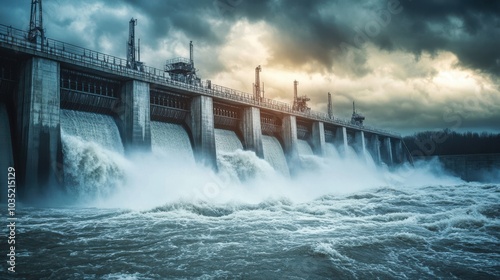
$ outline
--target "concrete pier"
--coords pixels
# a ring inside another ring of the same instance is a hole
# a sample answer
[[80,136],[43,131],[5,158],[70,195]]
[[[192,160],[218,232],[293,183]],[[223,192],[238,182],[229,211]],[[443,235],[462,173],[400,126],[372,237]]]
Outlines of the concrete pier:
[[29,197],[34,197],[41,193],[42,189],[47,186],[53,186],[57,184],[57,168],[52,168],[61,165],[60,118],[60,66],[57,62],[37,57],[32,57],[21,65],[17,98],[17,136],[19,140],[18,161],[19,170],[17,171],[19,183],[24,185],[24,196]]
[[325,123],[316,121],[317,122],[313,122],[312,129],[311,140],[313,152],[317,155],[322,156],[326,155],[325,154],[325,146],[326,144],[325,139],[325,135],[324,124]]
[[202,163],[215,169],[217,169],[216,147],[215,140],[214,124],[213,103],[213,98],[206,96],[195,96],[191,102],[190,119],[190,123],[193,140],[193,149],[194,155],[197,161]]
[[150,107],[150,88],[148,83],[132,80],[126,82],[122,85],[121,94],[122,105],[118,110],[118,114],[120,118],[121,122],[120,128],[122,133],[122,140],[126,151],[131,152],[139,150],[147,151],[151,151]]
[[383,141],[384,143],[382,151],[382,160],[388,165],[393,165],[394,161],[393,160],[393,155],[392,151],[391,138],[387,138],[389,137],[385,138],[384,139]]
[[355,134],[355,139],[354,141],[355,145],[355,149],[358,154],[359,155],[363,157],[366,156],[366,146],[364,132],[362,131],[356,131]]
[[243,110],[242,123],[241,128],[244,140],[244,149],[254,151],[259,158],[264,158],[261,126],[260,109],[255,107],[245,107]]
[[375,162],[376,163],[381,163],[382,161],[381,156],[380,141],[378,135],[373,135],[370,140],[370,148],[369,148]]
[[341,153],[344,157],[345,156],[348,150],[347,132],[346,127],[339,127],[336,129],[336,133],[335,140],[337,146],[341,147]]
[[392,146],[393,158],[393,162],[397,164],[403,163],[405,161],[404,156],[402,140],[396,139],[398,140],[392,140]]
[[290,162],[298,158],[298,147],[297,129],[296,116],[287,115],[283,117],[282,124],[282,137],[284,144],[284,151]]

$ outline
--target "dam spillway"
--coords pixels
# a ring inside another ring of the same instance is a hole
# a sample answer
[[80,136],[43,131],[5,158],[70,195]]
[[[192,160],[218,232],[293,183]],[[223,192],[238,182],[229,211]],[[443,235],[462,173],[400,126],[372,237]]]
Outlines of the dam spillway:
[[2,160],[2,168],[14,164],[18,173],[18,181],[25,196],[41,194],[46,185],[67,185],[68,176],[60,176],[71,168],[65,160],[71,153],[66,147],[70,141],[81,139],[96,142],[119,154],[127,155],[138,151],[161,152],[192,160],[216,169],[220,166],[220,154],[238,150],[254,152],[256,156],[267,161],[274,169],[288,176],[293,176],[294,161],[303,156],[335,156],[352,152],[369,153],[375,162],[390,165],[411,161],[411,157],[405,147],[400,135],[368,126],[356,124],[319,112],[298,110],[290,104],[254,95],[214,84],[209,81],[182,81],[173,78],[171,72],[142,65],[137,68],[131,67],[127,60],[47,38],[40,42],[27,41],[27,32],[0,24],[0,62],[1,67],[0,102],[2,115],[9,116],[2,123],[2,143],[7,143],[6,154],[12,150],[13,164]]

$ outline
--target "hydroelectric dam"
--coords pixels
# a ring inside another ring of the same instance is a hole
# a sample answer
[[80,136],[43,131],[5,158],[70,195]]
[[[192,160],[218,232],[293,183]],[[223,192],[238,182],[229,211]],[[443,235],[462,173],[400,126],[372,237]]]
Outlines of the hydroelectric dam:
[[[194,161],[218,169],[217,154],[223,150],[248,150],[265,160],[275,169],[291,177],[302,155],[331,156],[332,149],[342,154],[354,151],[357,155],[369,155],[375,163],[391,166],[412,160],[399,134],[363,125],[363,117],[354,111],[352,120],[344,120],[327,113],[315,112],[306,106],[307,97],[297,95],[297,82],[294,83],[294,104],[289,104],[264,97],[260,88],[260,66],[255,69],[254,93],[247,93],[215,84],[208,80],[203,81],[196,76],[192,43],[190,47],[190,57],[167,60],[164,69],[150,67],[141,62],[134,31],[135,21],[130,20],[127,58],[121,58],[44,37],[43,27],[34,25],[27,31],[0,24],[0,160],[2,182],[7,182],[7,167],[15,167],[17,187],[22,197],[36,196],[50,191],[51,187],[68,185],[67,164],[69,153],[79,153],[73,148],[63,148],[81,137],[123,154],[145,151],[154,153],[163,150],[173,156],[192,157]],[[69,140],[64,143],[62,139],[66,134]],[[2,190],[2,198],[8,193]]]

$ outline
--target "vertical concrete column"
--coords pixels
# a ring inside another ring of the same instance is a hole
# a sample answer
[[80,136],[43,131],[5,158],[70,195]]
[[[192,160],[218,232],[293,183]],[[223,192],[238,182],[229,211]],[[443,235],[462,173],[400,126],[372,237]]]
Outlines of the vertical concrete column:
[[323,156],[325,156],[325,145],[326,147],[325,136],[324,123],[322,122],[315,121],[312,126],[312,130],[311,139],[313,151],[316,155]]
[[122,111],[118,113],[121,120],[122,139],[126,151],[131,152],[140,150],[147,151],[151,151],[151,139],[150,116],[150,91],[149,84],[141,81],[132,80],[124,83],[121,89],[121,99],[124,105]]
[[381,163],[382,159],[381,158],[380,141],[378,135],[374,134],[371,138],[371,145],[370,143],[371,148],[370,149],[376,163]]
[[387,165],[392,165],[393,163],[393,157],[392,150],[391,139],[388,137],[384,139],[384,147],[383,151],[384,157],[383,155],[384,161]]
[[355,134],[355,140],[356,150],[357,152],[360,156],[365,157],[366,155],[366,145],[365,141],[364,132],[362,131],[356,131]]
[[42,192],[43,188],[57,184],[57,170],[61,144],[60,131],[60,66],[57,62],[37,57],[33,57],[21,65],[17,102],[17,132],[20,143],[18,144],[19,168],[16,173],[20,184],[24,186],[24,195],[28,198],[35,197]]
[[336,137],[335,135],[337,145],[338,145],[343,148],[341,149],[344,156],[345,156],[348,150],[348,146],[347,133],[346,127],[338,127],[336,130]]
[[403,163],[404,161],[404,155],[403,150],[402,139],[396,139],[392,141],[393,147],[392,146],[393,154],[393,161],[396,163]]
[[263,148],[262,137],[261,124],[260,113],[260,109],[255,107],[247,107],[243,109],[242,128],[242,133],[243,133],[245,149],[248,150],[254,151],[258,157],[262,158],[264,157]]
[[191,105],[191,111],[190,115],[191,119],[191,130],[193,138],[193,148],[195,157],[197,161],[202,163],[215,169],[217,169],[216,147],[215,142],[214,120],[213,109],[213,98],[206,96],[198,96],[193,98]]
[[296,117],[291,115],[287,115],[283,117],[282,126],[282,136],[284,143],[284,149],[286,156],[290,159],[294,159],[298,157],[298,145]]

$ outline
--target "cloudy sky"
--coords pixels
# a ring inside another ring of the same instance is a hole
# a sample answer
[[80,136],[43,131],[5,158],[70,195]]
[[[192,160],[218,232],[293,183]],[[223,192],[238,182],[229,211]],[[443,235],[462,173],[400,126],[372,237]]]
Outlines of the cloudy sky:
[[[60,0],[43,0],[43,16],[47,37],[71,43],[124,58],[130,17],[138,18],[136,33],[141,40],[141,58],[147,65],[162,68],[166,59],[179,56],[188,57],[188,46],[191,39],[195,45],[195,61],[199,76],[212,82],[251,93],[255,66],[262,65],[261,79],[265,84],[265,96],[291,103],[293,92],[293,80],[299,80],[299,94],[307,94],[311,99],[310,106],[314,110],[326,112],[327,92],[332,92],[335,116],[350,118],[352,100],[356,101],[358,111],[365,115],[367,124],[397,131],[405,135],[418,131],[444,129],[500,132],[500,1],[486,0],[426,0],[365,0],[361,1],[321,0],[202,0],[198,1],[134,0],[92,0],[82,1]],[[30,0],[0,0],[0,23],[24,29],[29,25]]]

